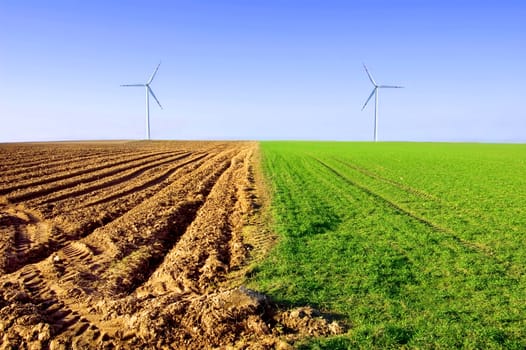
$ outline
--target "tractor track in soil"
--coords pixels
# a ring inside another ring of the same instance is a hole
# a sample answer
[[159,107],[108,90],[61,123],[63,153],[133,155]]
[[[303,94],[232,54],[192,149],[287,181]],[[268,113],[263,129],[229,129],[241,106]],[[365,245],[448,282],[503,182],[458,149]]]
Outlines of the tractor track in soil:
[[[251,260],[251,250],[272,240],[254,232],[251,245],[245,243],[244,228],[260,205],[253,170],[258,149],[255,142],[160,142],[85,143],[0,145],[0,154],[5,154],[7,161],[0,170],[0,284],[0,347],[47,349],[154,348],[216,348],[225,346],[267,348],[286,345],[283,339],[293,339],[303,334],[331,334],[329,324],[323,319],[294,320],[289,313],[281,313],[265,296],[238,286],[243,279],[232,279]],[[16,174],[25,174],[20,182],[11,181]]]

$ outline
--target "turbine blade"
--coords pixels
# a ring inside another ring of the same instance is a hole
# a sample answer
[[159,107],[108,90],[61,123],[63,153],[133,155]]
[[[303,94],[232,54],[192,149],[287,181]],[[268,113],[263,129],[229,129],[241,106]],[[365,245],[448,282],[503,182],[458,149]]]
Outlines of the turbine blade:
[[137,86],[143,87],[146,85],[144,84],[127,84],[123,85],[119,85],[122,87],[139,87]]
[[376,90],[376,86],[371,93],[363,106],[361,110],[363,111],[370,100],[373,96]]
[[397,86],[385,85],[381,85],[377,87],[380,88],[405,88],[402,86]]
[[153,91],[149,86],[147,87],[149,92],[154,98],[157,103],[162,110],[163,108],[160,103],[159,101],[153,92]]
[[376,87],[377,85],[372,77],[365,64],[363,64],[363,65],[368,76],[372,84]]
[[158,70],[161,63],[160,61],[159,63],[154,71],[151,76],[147,83],[149,85],[153,80]]

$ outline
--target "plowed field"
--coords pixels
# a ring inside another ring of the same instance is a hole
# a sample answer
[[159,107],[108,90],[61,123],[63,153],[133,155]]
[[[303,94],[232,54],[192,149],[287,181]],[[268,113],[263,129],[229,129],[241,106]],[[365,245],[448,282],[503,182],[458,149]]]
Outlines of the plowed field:
[[308,312],[278,312],[265,296],[242,287],[234,288],[233,271],[242,270],[251,254],[269,241],[261,232],[247,239],[243,229],[260,205],[254,178],[253,164],[257,151],[257,143],[245,142],[114,142],[107,143],[6,144],[0,146],[0,347],[43,349],[96,348],[208,348],[231,345],[239,348],[287,346],[282,339],[292,333],[329,334],[330,328],[327,322]]

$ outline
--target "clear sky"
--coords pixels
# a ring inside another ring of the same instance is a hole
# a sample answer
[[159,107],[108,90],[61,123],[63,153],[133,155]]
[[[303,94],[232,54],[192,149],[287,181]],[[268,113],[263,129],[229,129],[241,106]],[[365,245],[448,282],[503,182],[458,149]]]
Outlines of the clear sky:
[[526,142],[526,0],[186,0],[160,1],[0,0],[0,141],[100,139],[139,139],[145,136],[145,101],[143,88],[121,88],[119,84],[144,83],[160,60],[161,66],[152,86],[164,109],[151,102],[151,133],[153,139],[259,139],[371,140],[373,136],[374,103],[360,111],[372,88],[361,64],[366,63],[378,83],[404,85],[406,89],[381,90],[379,112],[379,140]]

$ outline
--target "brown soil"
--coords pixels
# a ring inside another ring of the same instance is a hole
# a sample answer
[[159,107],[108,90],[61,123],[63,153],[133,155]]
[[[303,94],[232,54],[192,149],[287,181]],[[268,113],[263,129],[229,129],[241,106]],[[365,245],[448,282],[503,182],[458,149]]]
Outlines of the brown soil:
[[150,349],[191,348],[287,348],[298,338],[342,333],[341,326],[335,322],[331,323],[310,308],[281,311],[265,296],[242,286],[242,274],[249,261],[264,254],[272,240],[266,231],[256,232],[255,214],[262,205],[260,184],[254,172],[258,149],[255,142],[102,142],[82,143],[0,144],[0,305],[0,349],[79,349],[146,348]]

